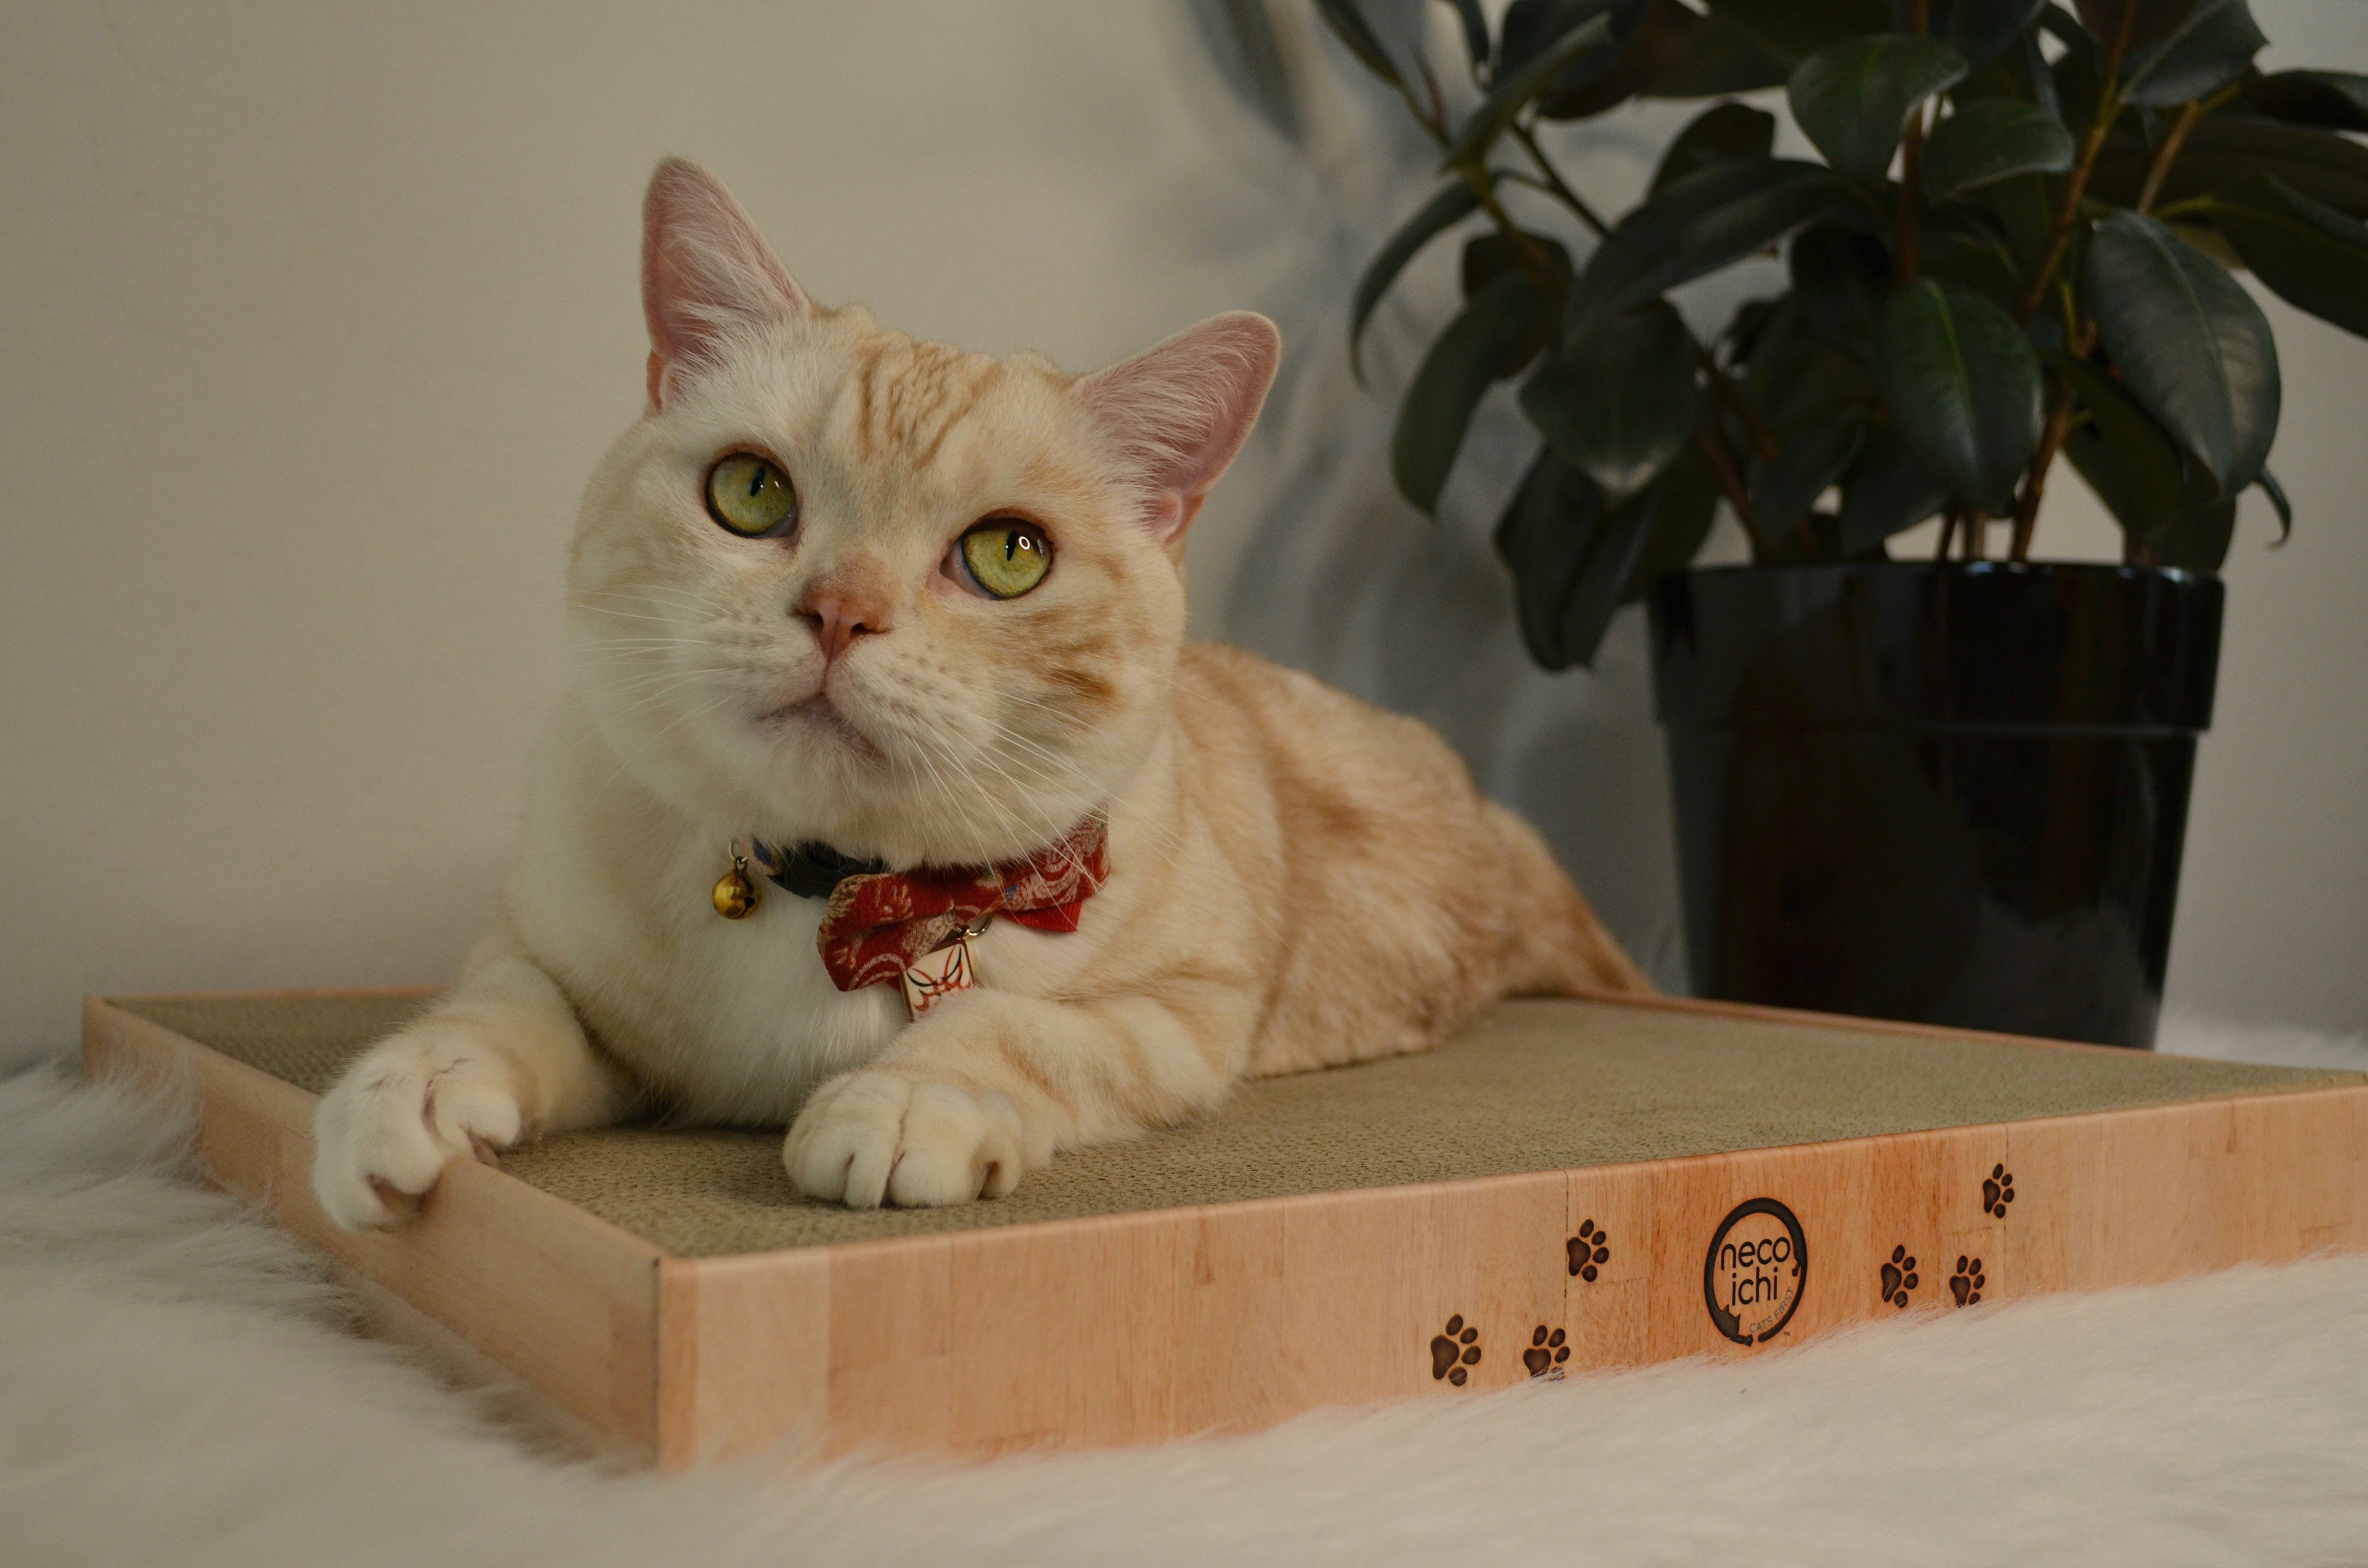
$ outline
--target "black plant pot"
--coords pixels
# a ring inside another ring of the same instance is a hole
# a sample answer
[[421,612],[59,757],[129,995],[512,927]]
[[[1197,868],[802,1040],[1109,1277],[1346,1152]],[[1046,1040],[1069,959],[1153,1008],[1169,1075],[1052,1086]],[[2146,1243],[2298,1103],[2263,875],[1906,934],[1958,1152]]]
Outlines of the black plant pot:
[[1721,998],[2149,1049],[2162,994],[2197,735],[2210,722],[2225,590],[2216,577],[2100,565],[1879,562],[1851,565],[1703,569],[1658,579],[1650,597],[1657,711],[1668,733],[1692,982],[1697,993]]

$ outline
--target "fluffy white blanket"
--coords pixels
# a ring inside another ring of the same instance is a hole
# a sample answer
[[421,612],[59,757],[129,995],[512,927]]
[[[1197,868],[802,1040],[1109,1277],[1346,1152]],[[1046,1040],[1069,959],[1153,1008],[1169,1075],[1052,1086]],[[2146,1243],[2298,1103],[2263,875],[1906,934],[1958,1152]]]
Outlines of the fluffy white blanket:
[[[1111,1454],[1012,1460],[970,1471],[876,1461],[781,1482],[751,1470],[677,1478],[609,1474],[539,1457],[396,1352],[345,1333],[346,1308],[297,1244],[192,1178],[174,1114],[40,1066],[0,1083],[0,1560],[11,1564],[742,1563],[2321,1563],[2368,1560],[2368,1258],[2250,1269],[2168,1286],[1916,1316],[1748,1362],[1694,1363],[1302,1420],[1261,1435]],[[2368,1044],[2289,1031],[2237,1031],[2175,1019],[2164,1043],[2191,1052],[2368,1066]]]

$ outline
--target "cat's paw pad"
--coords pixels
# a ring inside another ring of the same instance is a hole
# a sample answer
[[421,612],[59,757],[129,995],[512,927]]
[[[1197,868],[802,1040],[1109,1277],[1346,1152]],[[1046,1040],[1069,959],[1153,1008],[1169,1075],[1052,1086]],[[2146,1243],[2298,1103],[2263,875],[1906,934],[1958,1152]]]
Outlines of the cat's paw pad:
[[1895,1246],[1889,1259],[1880,1267],[1880,1292],[1883,1300],[1897,1308],[1905,1308],[1909,1302],[1910,1295],[1919,1285],[1918,1265],[1916,1257],[1907,1253],[1905,1244]]
[[1583,1221],[1578,1234],[1568,1239],[1566,1245],[1568,1273],[1591,1284],[1597,1279],[1600,1267],[1608,1262],[1611,1255],[1607,1234],[1590,1219]]
[[1482,1352],[1477,1343],[1479,1333],[1476,1325],[1467,1325],[1461,1313],[1448,1319],[1442,1333],[1430,1339],[1431,1374],[1435,1381],[1443,1380],[1456,1386],[1463,1386],[1468,1379],[1468,1368],[1481,1361]]
[[1007,1195],[1025,1172],[1019,1112],[1004,1095],[975,1093],[945,1082],[912,1079],[893,1072],[870,1070],[847,1074],[824,1085],[800,1112],[783,1146],[784,1165],[801,1194],[853,1208],[945,1206]]
[[1950,1281],[1950,1288],[1956,1304],[1961,1307],[1980,1302],[1982,1289],[1987,1282],[1982,1258],[1962,1256],[1956,1261],[1956,1269]]
[[431,1029],[395,1037],[366,1053],[322,1100],[315,1116],[314,1194],[327,1218],[347,1232],[386,1227],[415,1212],[450,1159],[473,1157],[486,1160],[516,1142],[526,1130],[511,1067],[503,1058],[455,1031]]
[[1565,1331],[1559,1328],[1550,1329],[1541,1324],[1533,1331],[1531,1346],[1520,1353],[1523,1363],[1531,1378],[1560,1381],[1565,1375],[1565,1365],[1571,1356]]

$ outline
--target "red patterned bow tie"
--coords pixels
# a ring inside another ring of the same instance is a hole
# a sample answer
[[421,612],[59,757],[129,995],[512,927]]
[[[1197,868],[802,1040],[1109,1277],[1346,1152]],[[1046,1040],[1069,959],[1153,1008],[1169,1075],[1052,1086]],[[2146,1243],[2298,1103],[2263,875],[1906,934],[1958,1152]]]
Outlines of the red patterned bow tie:
[[999,915],[1037,929],[1067,933],[1076,930],[1083,903],[1108,880],[1107,823],[1099,816],[1088,818],[1064,838],[1026,858],[985,868],[928,869],[846,876],[832,892],[816,943],[834,984],[843,992],[875,983],[897,983],[907,968],[988,915]]

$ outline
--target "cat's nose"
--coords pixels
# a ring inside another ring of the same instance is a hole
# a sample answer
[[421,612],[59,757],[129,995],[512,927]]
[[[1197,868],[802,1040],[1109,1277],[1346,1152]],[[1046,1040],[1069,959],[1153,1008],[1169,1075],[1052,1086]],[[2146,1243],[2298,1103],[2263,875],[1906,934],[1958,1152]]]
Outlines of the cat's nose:
[[877,633],[890,629],[887,608],[876,601],[847,594],[823,593],[809,597],[797,613],[812,626],[826,662],[837,660],[859,635]]

